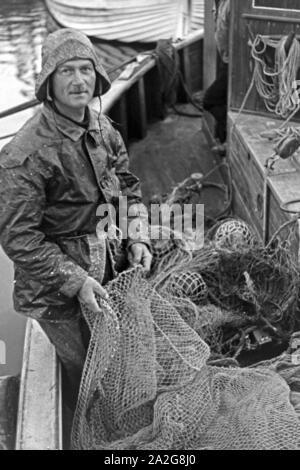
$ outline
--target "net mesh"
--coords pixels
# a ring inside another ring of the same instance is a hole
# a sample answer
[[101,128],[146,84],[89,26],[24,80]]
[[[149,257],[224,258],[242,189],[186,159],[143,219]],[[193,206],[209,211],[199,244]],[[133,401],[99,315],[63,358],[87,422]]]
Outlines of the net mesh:
[[214,235],[214,239],[218,246],[222,247],[237,245],[254,245],[256,242],[256,238],[249,226],[244,221],[236,219],[230,219],[220,224],[217,228]]
[[[102,315],[92,314],[83,304],[82,309],[91,329],[91,339],[82,378],[78,402],[73,424],[72,445],[73,449],[166,449],[179,450],[200,449],[300,449],[300,362],[293,363],[294,356],[288,353],[274,360],[253,367],[241,368],[234,360],[212,362],[211,350],[203,336],[209,337],[207,327],[211,331],[234,321],[238,324],[243,320],[243,316],[233,309],[227,309],[225,299],[239,295],[235,292],[228,294],[223,286],[217,290],[224,307],[212,303],[198,304],[174,291],[174,272],[184,272],[181,267],[172,271],[170,259],[164,266],[164,272],[154,272],[146,279],[142,269],[136,268],[122,273],[108,285],[109,303],[98,299],[102,308]],[[202,276],[193,277],[192,284],[205,282],[207,290],[216,289],[216,283],[202,273],[220,271],[220,253],[216,246],[210,246],[192,256],[188,253],[181,261],[186,264],[186,273],[195,272]],[[289,281],[294,281],[294,271],[287,271],[287,261],[281,253],[281,264],[277,254],[270,256],[274,282],[274,263],[283,267],[290,276]],[[253,291],[256,279],[248,264],[241,262],[240,273],[249,272],[248,288]],[[248,260],[254,263],[253,248],[247,248]],[[222,277],[227,278],[230,274],[231,266]],[[244,280],[240,290],[244,292],[247,285]],[[188,281],[184,275],[183,284]],[[269,287],[260,291],[268,292]],[[226,285],[232,282],[227,279]],[[271,290],[274,296],[274,285]]]

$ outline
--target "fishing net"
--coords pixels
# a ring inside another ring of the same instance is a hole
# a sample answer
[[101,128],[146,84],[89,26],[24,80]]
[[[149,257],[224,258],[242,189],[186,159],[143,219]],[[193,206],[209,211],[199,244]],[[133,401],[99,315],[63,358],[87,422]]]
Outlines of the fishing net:
[[263,329],[263,336],[279,344],[287,342],[295,326],[295,317],[299,288],[299,270],[293,258],[288,236],[283,242],[276,241],[266,248],[260,245],[247,225],[239,220],[230,219],[218,224],[211,230],[205,246],[200,250],[185,253],[178,262],[174,263],[171,257],[158,265],[151,278],[154,287],[160,294],[174,304],[188,324],[200,334],[201,338],[207,342],[214,354],[236,357],[245,349],[254,349],[253,334],[257,328]]
[[[278,242],[264,248],[258,242],[245,224],[227,220],[215,226],[202,249],[191,252],[184,243],[173,236],[157,238],[152,242],[154,258],[151,273],[146,277],[141,267],[125,271],[107,285],[110,302],[98,299],[102,312],[95,315],[82,304],[82,310],[91,330],[91,338],[83,373],[72,433],[72,448],[77,449],[184,450],[213,449],[300,449],[300,334],[292,336],[298,299],[299,274],[288,245]],[[249,340],[249,333],[258,327],[265,327],[274,338],[290,340],[290,348],[279,357],[248,367],[240,367],[238,360],[240,351]],[[157,228],[159,235],[166,234],[166,228]]]
[[257,243],[256,237],[251,229],[248,224],[241,220],[237,219],[229,219],[219,224],[215,231],[213,238],[218,246],[221,247],[240,245],[247,245],[251,246]]
[[[273,361],[254,368],[239,368],[236,363],[210,363],[210,349],[195,329],[191,327],[182,314],[184,309],[189,315],[194,310],[194,323],[201,323],[200,331],[216,312],[210,305],[202,306],[202,314],[206,313],[208,318],[201,320],[195,304],[188,299],[182,300],[179,296],[165,295],[166,289],[155,285],[152,278],[146,279],[140,267],[123,273],[108,285],[110,299],[109,304],[98,299],[102,307],[102,315],[93,314],[83,306],[83,312],[91,328],[91,339],[83,374],[77,407],[73,424],[72,445],[74,449],[173,449],[300,449],[299,388],[291,394],[290,384],[299,382],[299,365],[293,363],[291,355],[280,359],[286,366],[276,368]],[[224,319],[221,311],[218,321],[222,323]],[[278,371],[285,371],[281,376]]]

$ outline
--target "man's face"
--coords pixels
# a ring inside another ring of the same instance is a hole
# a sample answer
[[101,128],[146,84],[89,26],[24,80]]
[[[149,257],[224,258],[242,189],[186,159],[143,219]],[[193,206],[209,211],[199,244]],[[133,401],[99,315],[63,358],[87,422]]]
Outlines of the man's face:
[[78,111],[84,109],[93,97],[96,81],[96,73],[92,61],[87,59],[72,59],[58,66],[54,73],[52,82],[53,86],[53,95],[62,112],[65,111],[67,115],[72,109]]

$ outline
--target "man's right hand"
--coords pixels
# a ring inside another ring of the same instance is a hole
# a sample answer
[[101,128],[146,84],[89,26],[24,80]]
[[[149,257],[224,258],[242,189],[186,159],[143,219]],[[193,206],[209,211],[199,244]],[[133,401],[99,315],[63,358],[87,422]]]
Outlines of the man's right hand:
[[95,279],[91,277],[87,277],[87,278],[78,293],[78,297],[80,301],[86,305],[89,309],[95,313],[100,313],[101,310],[96,300],[95,294],[101,295],[100,296],[107,301],[109,297],[107,292]]

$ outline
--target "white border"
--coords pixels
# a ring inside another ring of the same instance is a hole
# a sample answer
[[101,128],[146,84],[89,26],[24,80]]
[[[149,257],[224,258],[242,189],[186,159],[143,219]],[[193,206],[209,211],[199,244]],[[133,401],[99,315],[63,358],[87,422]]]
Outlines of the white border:
[[273,7],[259,6],[255,6],[255,0],[252,0],[252,8],[259,10],[269,10],[280,11],[291,12],[295,12],[299,13],[300,11],[300,7],[299,5],[299,9],[295,9],[279,8]]

